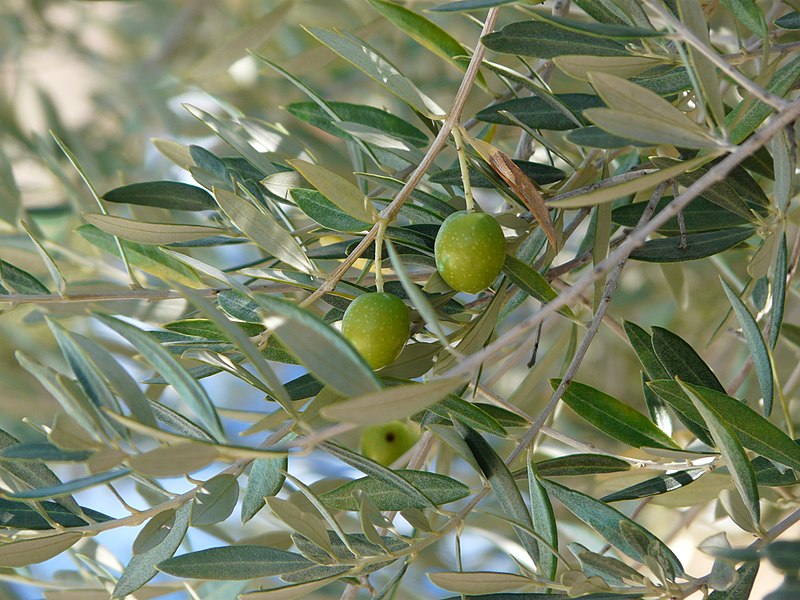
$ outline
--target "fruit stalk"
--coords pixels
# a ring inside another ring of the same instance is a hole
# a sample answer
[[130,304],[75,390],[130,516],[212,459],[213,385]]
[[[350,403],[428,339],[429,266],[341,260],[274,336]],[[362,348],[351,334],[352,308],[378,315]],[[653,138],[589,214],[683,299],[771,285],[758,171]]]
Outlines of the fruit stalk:
[[460,125],[453,128],[452,133],[459,162],[466,206],[466,212],[471,213],[474,209],[474,201],[469,174],[468,160],[465,149]]

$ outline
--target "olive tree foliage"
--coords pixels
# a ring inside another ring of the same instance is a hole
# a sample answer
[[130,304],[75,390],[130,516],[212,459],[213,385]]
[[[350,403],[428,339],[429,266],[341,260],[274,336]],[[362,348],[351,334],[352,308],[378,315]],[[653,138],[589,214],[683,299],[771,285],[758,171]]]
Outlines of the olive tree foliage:
[[[786,575],[772,599],[797,597],[800,546],[781,536],[800,519],[800,454],[793,415],[800,376],[795,273],[800,252],[795,201],[800,17],[796,1],[512,0],[287,2],[242,3],[195,2],[167,8],[129,5],[140,20],[119,19],[121,52],[147,54],[109,94],[97,96],[98,126],[72,130],[42,93],[49,135],[22,127],[5,104],[2,132],[10,142],[0,156],[0,324],[17,352],[4,393],[16,406],[0,431],[0,581],[41,587],[49,599],[152,597],[174,593],[212,599],[472,597],[498,598],[682,598],[706,592],[713,598],[749,598],[762,560]],[[507,252],[501,272],[487,290],[458,294],[441,278],[433,255],[437,231],[447,216],[473,205],[502,224]],[[341,332],[340,320],[354,298],[379,289],[399,296],[411,311],[411,337],[395,361],[375,372]],[[392,421],[405,421],[403,455],[386,465],[370,442],[359,446],[360,431]],[[26,162],[35,162],[59,181],[56,201],[32,203],[14,179]],[[7,32],[53,34],[48,2],[35,2],[3,20]],[[698,521],[710,535],[689,538],[709,559],[701,571],[670,544]],[[157,121],[179,139],[156,138],[150,167],[129,145],[142,149]],[[106,546],[127,528],[130,548],[116,560]],[[144,51],[136,28],[159,30],[160,42]],[[79,8],[87,24],[109,5],[84,2]],[[247,22],[221,35],[238,9]],[[52,559],[60,570],[45,574],[37,564]],[[236,83],[250,68],[251,86]],[[103,122],[104,105],[117,117]]]

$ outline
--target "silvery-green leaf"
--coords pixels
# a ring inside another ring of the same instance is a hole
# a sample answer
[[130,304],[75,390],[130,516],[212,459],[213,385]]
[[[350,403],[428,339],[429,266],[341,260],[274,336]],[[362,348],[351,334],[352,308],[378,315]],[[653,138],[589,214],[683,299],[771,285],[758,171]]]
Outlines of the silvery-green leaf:
[[79,533],[63,533],[52,536],[40,537],[12,542],[0,545],[0,567],[21,567],[45,561],[65,551],[82,539],[83,535]]
[[246,580],[287,574],[311,566],[312,562],[298,554],[265,546],[237,545],[235,546],[217,547],[184,554],[160,562],[157,566],[158,570],[177,577],[196,579],[225,580]]
[[208,430],[218,439],[224,439],[224,432],[213,404],[203,387],[193,378],[186,371],[171,354],[145,332],[132,325],[113,317],[107,315],[96,313],[95,317],[128,341],[148,360],[176,390],[184,401],[189,405],[202,421]]
[[190,241],[209,237],[225,231],[221,228],[201,225],[149,222],[134,220],[107,214],[89,213],[84,213],[83,216],[86,221],[107,233],[137,243],[153,245],[161,245],[170,243]]
[[[379,510],[402,510],[406,508],[424,508],[428,504],[423,505],[397,489],[396,487],[387,485],[372,477],[368,476],[345,484],[335,489],[320,495],[320,499],[328,506],[341,510],[358,511],[358,502],[355,496],[358,490],[364,493]],[[399,469],[394,472],[410,483],[427,497],[435,505],[445,504],[462,498],[469,493],[469,489],[463,484],[449,477],[424,471]]]
[[422,383],[404,384],[339,401],[323,409],[321,414],[329,419],[360,424],[382,423],[405,418],[422,410],[441,399],[464,383],[464,378],[435,379]]
[[320,380],[330,385],[338,391],[348,396],[358,396],[377,392],[382,388],[375,374],[356,350],[340,333],[306,310],[298,307],[295,303],[263,294],[255,294],[254,301],[265,310],[264,325],[277,336],[284,345]]
[[169,533],[161,543],[146,552],[134,555],[125,568],[112,593],[112,598],[123,598],[139,589],[154,577],[157,573],[156,565],[171,557],[179,547],[188,529],[191,510],[191,504],[187,503],[177,511],[175,521]]
[[282,227],[272,216],[260,210],[250,202],[226,190],[215,188],[214,193],[219,206],[237,227],[255,243],[280,260],[304,272],[313,272],[314,268],[298,243],[287,230]]
[[365,42],[352,34],[334,32],[315,27],[304,28],[315,38],[346,60],[362,71],[379,84],[415,109],[425,114],[440,118],[444,113],[443,109],[423,93],[390,62],[375,49]]
[[239,487],[237,479],[232,474],[222,473],[206,481],[194,496],[191,519],[192,525],[211,525],[225,520],[232,512],[236,505],[239,494]]
[[764,404],[764,414],[769,417],[772,409],[774,389],[773,378],[773,368],[770,353],[765,342],[758,324],[752,314],[744,303],[725,281],[721,279],[724,290],[741,326],[744,337],[751,355],[761,391]]

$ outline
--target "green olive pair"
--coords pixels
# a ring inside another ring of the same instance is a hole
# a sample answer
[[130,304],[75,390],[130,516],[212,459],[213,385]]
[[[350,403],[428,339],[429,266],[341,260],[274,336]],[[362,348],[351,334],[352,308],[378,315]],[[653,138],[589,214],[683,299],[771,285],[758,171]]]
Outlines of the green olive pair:
[[[446,218],[439,230],[434,245],[437,270],[445,281],[455,290],[474,294],[488,287],[500,273],[505,259],[505,241],[500,225],[490,214],[459,211]],[[374,370],[392,363],[400,353],[408,340],[410,324],[407,307],[399,297],[385,292],[374,292],[360,295],[348,306],[343,318],[342,332]]]

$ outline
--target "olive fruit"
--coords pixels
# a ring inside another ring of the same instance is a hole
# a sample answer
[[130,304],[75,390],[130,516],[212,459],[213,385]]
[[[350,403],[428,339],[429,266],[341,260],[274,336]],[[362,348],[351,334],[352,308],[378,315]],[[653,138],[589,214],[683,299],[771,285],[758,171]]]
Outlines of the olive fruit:
[[488,287],[500,273],[504,263],[506,252],[505,240],[500,225],[491,215],[484,213],[470,213],[462,211],[449,215],[442,224],[435,239],[435,259],[437,269],[444,280],[455,290],[470,293],[476,293]]
[[349,305],[344,314],[342,325],[342,333],[351,343],[373,369],[379,369],[391,363],[399,355],[409,338],[410,323],[408,308],[398,296],[383,292],[374,292],[360,295]]
[[360,450],[363,455],[385,466],[389,466],[415,444],[418,438],[418,434],[415,428],[401,421],[393,421],[384,424],[365,427],[362,431],[360,446]]

